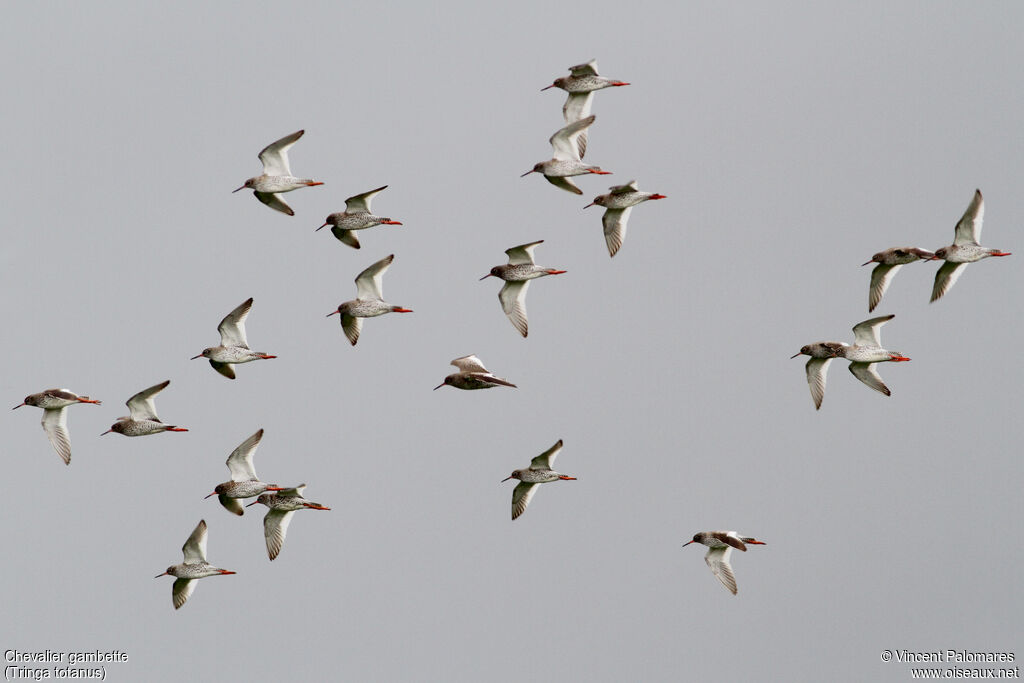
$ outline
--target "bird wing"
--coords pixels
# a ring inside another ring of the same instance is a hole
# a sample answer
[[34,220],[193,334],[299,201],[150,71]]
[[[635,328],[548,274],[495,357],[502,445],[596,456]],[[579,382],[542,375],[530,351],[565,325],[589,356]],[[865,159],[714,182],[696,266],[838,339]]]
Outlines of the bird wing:
[[282,497],[303,497],[302,494],[307,486],[306,484],[301,484],[293,488],[289,488],[283,489],[276,494]]
[[520,482],[513,491],[512,502],[512,520],[517,519],[526,509],[536,490],[537,484],[526,482]]
[[831,358],[811,358],[805,365],[807,380],[816,409],[820,409],[823,399],[826,383],[826,376],[829,365],[833,359]]
[[185,543],[182,548],[185,564],[206,563],[207,541],[208,532],[205,520],[201,520],[196,527]]
[[223,494],[219,494],[218,499],[220,503],[225,509],[234,514],[240,516],[244,515],[244,509],[240,499],[230,497]]
[[525,302],[529,281],[521,281],[517,282],[506,282],[498,294],[503,310],[513,325],[524,338],[528,333],[528,322]]
[[[593,92],[585,93],[570,93],[563,107],[563,115],[567,125],[586,118],[590,115],[593,99]],[[577,137],[577,147],[579,160],[582,160],[585,155],[587,144],[587,133],[584,129]]]
[[66,465],[70,465],[71,453],[69,434],[67,428],[66,406],[58,409],[44,409],[41,423],[50,443]]
[[235,379],[236,375],[234,369],[233,364],[220,362],[210,359],[210,364],[217,372],[230,379]]
[[271,208],[291,216],[295,215],[293,210],[287,203],[279,193],[274,193],[254,191],[254,194],[258,200]]
[[968,264],[964,263],[956,263],[946,262],[937,270],[930,301],[933,302],[937,300],[947,293],[954,285]]
[[869,312],[873,311],[880,301],[891,281],[896,273],[903,265],[890,265],[880,264],[873,269],[870,282],[869,301]]
[[361,194],[353,195],[345,200],[346,208],[347,213],[371,213],[371,202],[374,197],[389,186],[385,185]]
[[473,372],[486,373],[490,372],[485,367],[480,359],[473,355],[469,355],[452,360],[450,364],[458,369],[462,372]]
[[721,546],[709,549],[705,556],[705,560],[712,572],[729,591],[735,595],[737,592],[737,587],[736,582],[729,559],[733,548],[729,546]]
[[535,264],[534,255],[534,251],[537,245],[541,244],[545,240],[540,240],[535,242],[519,245],[505,250],[508,260],[509,265]]
[[553,469],[553,463],[563,446],[563,441],[560,439],[551,447],[538,456],[534,457],[531,461],[530,469],[539,470],[549,470]]
[[585,63],[569,67],[569,69],[572,75],[578,77],[590,75],[596,76],[599,75],[596,60],[595,58]]
[[344,229],[335,226],[331,228],[332,234],[340,241],[345,244],[356,249],[360,249],[360,244],[357,237],[353,231]]
[[627,223],[632,207],[628,207],[624,209],[607,209],[602,216],[603,230],[609,254],[613,257],[622,246],[626,233],[627,227]]
[[262,427],[232,451],[226,462],[231,475],[232,481],[247,481],[257,479],[252,460],[254,454],[262,438],[264,431]]
[[554,133],[549,141],[553,149],[553,159],[560,160],[580,160],[577,138],[584,131],[594,122],[596,116],[590,115],[567,125]]
[[294,511],[272,510],[268,511],[264,519],[264,528],[267,551],[270,560],[274,560],[281,551],[288,527]]
[[610,187],[610,194],[624,194],[634,192],[639,192],[638,186],[636,180],[631,180],[626,183]]
[[583,195],[582,190],[572,182],[571,178],[567,177],[551,176],[544,176],[547,181],[553,185],[562,189],[578,195]]
[[855,336],[855,343],[856,345],[881,347],[880,336],[880,327],[895,316],[891,314],[889,315],[869,319],[859,323],[852,328]]
[[129,399],[126,404],[130,411],[130,417],[134,420],[149,420],[160,421],[157,415],[155,408],[154,396],[169,385],[170,379],[148,388],[136,394]]
[[875,367],[878,363],[873,363],[851,362],[849,369],[851,373],[867,386],[887,396],[892,394],[882,380]]
[[954,245],[978,245],[982,227],[984,212],[983,198],[980,190],[976,190],[971,202],[955,228]]
[[362,318],[351,316],[344,313],[341,317],[341,324],[344,333],[353,346],[357,343],[361,332],[362,322]]
[[263,165],[265,175],[278,176],[291,176],[288,157],[288,149],[304,134],[304,130],[300,130],[267,145],[259,154],[259,158]]
[[222,319],[218,326],[222,346],[238,346],[248,349],[245,327],[245,321],[251,309],[254,299],[250,297],[234,309]]
[[370,299],[383,300],[382,291],[382,279],[383,275],[393,261],[395,255],[393,253],[368,267],[358,275],[355,281],[357,288],[357,298],[362,299]]
[[177,578],[172,585],[172,599],[175,610],[184,605],[193,592],[196,584],[194,579]]

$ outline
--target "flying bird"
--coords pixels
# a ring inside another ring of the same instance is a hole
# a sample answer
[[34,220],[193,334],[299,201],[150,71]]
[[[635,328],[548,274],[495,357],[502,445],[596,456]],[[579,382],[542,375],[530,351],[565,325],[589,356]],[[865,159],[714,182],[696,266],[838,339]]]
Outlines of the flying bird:
[[571,181],[569,177],[591,173],[605,175],[612,172],[603,171],[600,167],[582,163],[577,139],[595,121],[595,116],[591,115],[578,121],[569,124],[553,134],[549,141],[553,149],[553,159],[535,164],[533,168],[520,176],[522,177],[534,172],[541,173],[552,184],[567,191],[577,194],[582,194],[582,190]]
[[457,368],[459,372],[448,375],[441,384],[434,388],[434,391],[446,385],[465,390],[489,389],[498,386],[517,387],[503,378],[497,377],[490,373],[476,355],[469,355],[452,360],[450,364]]
[[354,279],[357,287],[357,299],[341,303],[336,310],[326,315],[327,317],[338,313],[341,317],[341,325],[346,336],[352,345],[355,346],[360,336],[363,318],[374,317],[393,312],[400,313],[409,313],[413,310],[385,303],[382,296],[382,277],[394,259],[394,253],[369,266]]
[[282,489],[276,493],[265,493],[258,496],[256,501],[249,503],[246,507],[254,505],[258,503],[266,505],[269,509],[264,518],[264,535],[269,558],[272,562],[281,551],[289,523],[294,512],[302,509],[327,510],[331,508],[307,500],[301,495],[307,485],[301,483],[298,487]]
[[154,396],[169,385],[170,379],[163,382],[148,388],[132,396],[126,403],[130,411],[130,416],[120,417],[103,435],[114,432],[131,437],[149,435],[167,431],[187,433],[188,429],[165,424],[158,418],[155,407]]
[[14,406],[12,410],[26,405],[40,407],[43,411],[41,424],[52,446],[67,466],[70,464],[71,452],[66,410],[68,406],[80,403],[100,404],[100,400],[93,400],[86,396],[80,396],[66,389],[56,388],[27,396],[21,404]]
[[505,251],[509,260],[507,265],[494,266],[481,280],[491,276],[498,277],[506,282],[499,293],[499,300],[505,313],[514,326],[525,339],[528,333],[528,321],[525,300],[530,280],[549,275],[563,274],[568,271],[537,266],[534,261],[534,249],[545,240],[541,240],[509,248]]
[[240,516],[245,513],[239,499],[249,498],[270,491],[282,491],[282,488],[272,484],[267,484],[259,480],[255,472],[252,460],[255,452],[263,436],[264,430],[260,429],[230,453],[226,463],[231,475],[231,480],[217,485],[212,493],[208,494],[205,499],[217,494],[220,503],[226,510]]
[[898,270],[904,265],[919,260],[931,260],[935,253],[915,247],[894,247],[874,254],[870,260],[864,263],[861,267],[874,263],[879,264],[872,270],[869,293],[869,312],[873,311],[878,304]]
[[[594,92],[604,88],[629,85],[629,83],[599,76],[596,60],[592,59],[588,62],[570,67],[571,75],[555,79],[551,85],[541,89],[542,91],[555,87],[559,88],[567,92],[568,96],[563,108],[563,115],[566,123],[570,124],[585,118],[590,115]],[[577,139],[580,160],[585,154],[587,143],[587,134],[585,130]]]
[[263,174],[247,179],[244,184],[232,192],[248,188],[253,190],[257,199],[271,208],[294,217],[294,212],[280,195],[303,187],[320,185],[324,183],[308,179],[303,179],[292,176],[288,158],[288,150],[304,134],[304,130],[300,130],[266,146],[258,155],[263,165]]
[[232,310],[219,324],[218,329],[221,339],[221,345],[204,349],[201,353],[190,359],[196,359],[202,357],[209,359],[210,365],[220,374],[230,379],[236,379],[234,364],[245,363],[260,359],[272,359],[278,356],[250,350],[247,343],[245,327],[245,322],[253,303],[253,298],[251,297]]
[[984,212],[983,198],[980,190],[976,190],[974,197],[955,228],[955,237],[952,245],[937,249],[930,260],[943,260],[947,261],[937,270],[930,301],[934,302],[943,296],[953,287],[968,263],[994,256],[998,257],[1012,255],[998,249],[982,247],[978,243],[982,227]]
[[389,186],[385,185],[370,191],[352,196],[345,200],[346,208],[344,212],[333,213],[327,216],[325,223],[316,229],[316,232],[328,225],[332,225],[331,231],[336,238],[348,246],[359,249],[361,245],[353,231],[367,229],[381,224],[390,225],[402,225],[400,221],[395,221],[390,218],[373,215],[370,208],[372,199],[379,193]]
[[645,201],[663,199],[665,195],[640,191],[634,179],[625,184],[610,187],[610,192],[595,198],[592,203],[582,208],[588,208],[595,205],[602,206],[606,208],[602,218],[603,230],[610,256],[613,257],[621,247],[626,235],[627,223],[632,207]]
[[765,543],[750,537],[743,537],[734,531],[714,531],[710,532],[701,532],[694,535],[691,541],[683,544],[683,548],[692,543],[701,543],[709,548],[705,556],[705,561],[712,572],[727,589],[733,594],[737,594],[737,585],[730,562],[730,556],[733,548],[746,552],[746,545],[765,545]]
[[557,472],[552,469],[553,462],[562,448],[564,442],[560,439],[550,448],[541,454],[533,458],[528,468],[515,470],[501,482],[514,478],[520,481],[513,491],[512,500],[512,520],[517,519],[525,511],[539,484],[552,482],[560,480],[576,480],[576,478]]
[[188,599],[195,588],[195,580],[211,576],[236,574],[236,572],[215,567],[209,564],[206,559],[208,530],[205,520],[201,520],[195,529],[182,547],[184,563],[168,567],[165,572],[153,578],[157,578],[167,575],[177,577],[172,586],[172,600],[175,609],[179,609]]

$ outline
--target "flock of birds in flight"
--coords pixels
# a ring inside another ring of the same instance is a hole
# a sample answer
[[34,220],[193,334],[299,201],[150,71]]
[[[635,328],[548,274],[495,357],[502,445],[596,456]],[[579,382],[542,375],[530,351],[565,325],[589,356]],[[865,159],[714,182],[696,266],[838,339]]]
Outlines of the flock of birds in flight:
[[[583,161],[594,115],[590,113],[595,91],[630,84],[600,76],[594,60],[570,68],[570,76],[559,78],[542,90],[557,87],[569,93],[562,110],[566,125],[549,138],[554,154],[522,175],[540,173],[555,186],[575,194],[583,194],[570,177],[610,173]],[[301,510],[331,510],[302,496],[306,484],[286,488],[260,481],[253,466],[253,456],[264,434],[261,428],[236,448],[226,460],[231,479],[216,486],[212,493],[226,510],[242,516],[244,499],[257,497],[245,507],[259,503],[269,508],[264,520],[264,536],[269,559],[274,560],[281,551],[292,513]],[[877,263],[870,279],[869,312],[875,309],[900,266],[919,260],[944,260],[936,275],[931,301],[937,300],[951,289],[967,264],[989,257],[1010,254],[978,245],[984,209],[982,196],[979,190],[956,228],[954,243],[933,252],[911,247],[891,248],[876,254],[866,264]],[[821,409],[828,365],[837,357],[850,361],[850,371],[869,387],[887,395],[891,394],[874,368],[877,363],[911,360],[880,345],[879,328],[894,315],[872,318],[854,326],[854,344],[827,341],[805,345],[794,357],[807,354],[806,375],[815,407]],[[525,299],[530,280],[567,271],[537,265],[533,254],[542,240],[507,248],[508,264],[492,267],[487,275],[505,281],[498,297],[505,315],[524,338],[528,333]],[[258,200],[278,212],[295,215],[281,194],[324,183],[292,176],[287,152],[305,132],[301,130],[271,143],[258,154],[264,171],[235,190],[251,189]],[[345,337],[353,346],[359,341],[363,318],[413,311],[384,301],[381,280],[395,258],[392,254],[372,264],[356,277],[356,298],[341,304],[327,316],[338,314]],[[244,324],[254,302],[251,297],[232,310],[219,324],[220,342],[192,358],[207,358],[215,371],[230,379],[236,379],[235,365],[277,357],[249,349]],[[193,592],[197,578],[236,573],[210,565],[206,558],[208,529],[205,520],[201,520],[183,545],[184,563],[171,566],[158,576],[173,575],[172,602],[179,609]],[[604,206],[603,231],[609,253],[613,258],[622,246],[632,207],[649,200],[664,199],[665,195],[640,191],[635,181],[615,186],[586,206]],[[65,408],[80,403],[97,404],[101,402],[65,389],[52,389],[28,396],[15,409],[28,404],[43,409],[42,427],[64,464],[70,464],[71,453]],[[345,199],[346,211],[330,214],[317,230],[330,225],[333,236],[355,250],[361,246],[354,232],[382,225],[403,225],[398,221],[372,214],[371,202],[387,185]],[[159,420],[153,397],[169,385],[169,379],[137,393],[128,400],[129,416],[118,418],[108,431],[132,437],[189,430]],[[512,520],[524,513],[539,484],[576,478],[554,471],[553,464],[563,445],[562,440],[531,460],[529,467],[515,470],[506,478],[519,480],[512,494]],[[714,575],[733,595],[738,592],[730,561],[731,550],[765,543],[730,530],[697,533],[686,545],[697,542],[709,548],[704,559]],[[479,358],[471,354],[451,361],[458,371],[446,377],[434,390],[447,386],[470,391],[516,385],[489,372]]]
[[[944,261],[936,273],[930,301],[934,302],[950,291],[968,264],[990,257],[999,257],[1012,255],[999,249],[980,246],[979,242],[984,213],[984,201],[980,190],[976,190],[970,204],[956,225],[953,244],[932,252],[915,247],[893,247],[877,253],[863,265],[878,263],[872,272],[869,293],[869,313],[875,309],[895,275],[902,266],[917,261]],[[880,339],[880,327],[895,317],[891,314],[866,320],[853,327],[854,341],[852,345],[841,342],[829,341],[817,342],[803,346],[792,358],[802,355],[811,356],[805,367],[807,380],[816,409],[820,409],[824,396],[827,369],[834,358],[842,358],[850,361],[849,370],[854,376],[869,387],[887,396],[892,395],[875,368],[877,363],[910,361],[901,352],[883,349]]]

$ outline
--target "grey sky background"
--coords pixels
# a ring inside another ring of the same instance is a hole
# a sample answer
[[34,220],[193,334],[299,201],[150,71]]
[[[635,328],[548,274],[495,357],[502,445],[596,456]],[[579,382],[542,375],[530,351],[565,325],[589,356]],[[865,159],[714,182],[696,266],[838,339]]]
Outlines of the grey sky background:
[[[804,3],[517,3],[508,5],[310,2],[294,6],[12,5],[3,34],[5,240],[0,245],[4,401],[59,385],[104,401],[68,409],[73,458],[66,468],[48,444],[34,407],[4,414],[5,524],[0,645],[21,650],[125,650],[129,663],[108,665],[108,681],[304,677],[343,680],[910,680],[909,665],[879,661],[882,649],[1015,651],[1021,657],[1021,365],[1013,356],[1022,334],[1022,38],[1024,7],[1014,3],[873,3],[837,8]],[[866,319],[870,255],[891,246],[946,246],[976,187],[986,196],[983,244],[1015,253],[972,265],[944,300],[928,305],[935,265],[908,264],[873,315],[896,314],[881,341],[914,361],[878,367],[893,396],[877,395],[834,362],[821,412],[814,412],[797,349],[816,340],[852,341],[851,326]],[[522,173],[552,154],[546,139],[561,126],[562,90],[538,90],[594,56],[603,74],[633,84],[597,93],[587,158],[615,175],[580,178],[581,198]],[[226,455],[260,426],[267,430],[254,462],[264,481],[308,485],[306,496],[334,510],[296,514],[279,559],[267,561],[260,505],[238,519],[204,496],[227,477]],[[500,310],[495,279],[477,282],[510,246],[541,239],[537,263],[569,271],[530,286],[530,338],[521,339]],[[290,152],[293,172],[326,183],[286,195],[297,216],[276,213],[235,187],[260,172],[258,150],[300,127],[307,133]],[[416,312],[368,319],[355,349],[328,312],[355,295],[355,274],[391,252],[397,255],[383,282],[385,299]],[[234,383],[189,357],[218,342],[216,323],[249,295],[256,299],[246,325],[251,347],[280,357],[240,366]],[[200,518],[209,524],[209,561],[239,574],[202,580],[184,608],[173,611],[166,569]],[[669,198],[634,208],[624,248],[609,260],[592,197],[631,179]],[[405,224],[361,232],[358,252],[315,228],[349,196],[388,183],[372,208]],[[679,546],[698,530],[734,529],[769,543],[732,557],[740,594],[731,597],[706,569],[701,548]],[[557,469],[580,479],[544,485],[519,521],[509,521],[512,482],[498,482],[562,437]],[[172,383],[156,400],[161,419],[191,430],[132,439],[101,434],[125,409],[127,397],[166,378]],[[432,392],[456,357],[473,353],[518,390]]]

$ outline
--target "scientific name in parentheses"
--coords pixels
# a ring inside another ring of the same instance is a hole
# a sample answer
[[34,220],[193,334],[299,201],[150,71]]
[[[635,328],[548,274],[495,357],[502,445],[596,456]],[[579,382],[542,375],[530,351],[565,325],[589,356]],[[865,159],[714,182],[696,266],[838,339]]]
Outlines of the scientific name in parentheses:
[[[58,651],[48,650],[31,652],[12,649],[4,650],[4,660],[9,663],[13,662],[30,663],[64,663],[71,658],[67,651]],[[76,663],[85,661],[96,662],[127,662],[127,653],[118,650],[106,651],[97,650],[89,653],[70,653],[75,655]]]
[[969,663],[974,662],[1015,662],[1015,652],[983,652],[959,651],[950,649],[943,651],[923,651],[893,650],[894,660],[901,663],[911,663],[934,662],[938,663],[947,662]]

